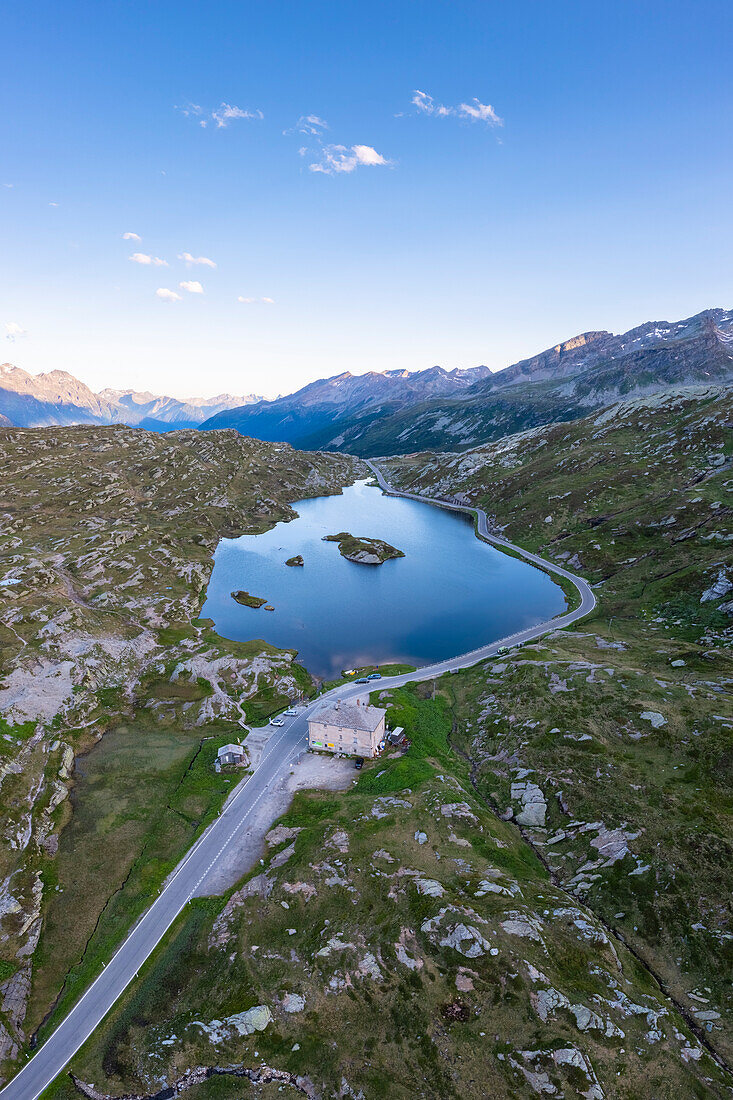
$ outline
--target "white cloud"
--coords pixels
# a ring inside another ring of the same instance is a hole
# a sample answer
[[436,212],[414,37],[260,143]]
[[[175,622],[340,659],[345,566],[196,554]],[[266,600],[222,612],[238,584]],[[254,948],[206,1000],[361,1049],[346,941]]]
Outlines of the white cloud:
[[461,103],[457,106],[448,106],[436,102],[432,96],[420,90],[414,90],[411,103],[421,113],[438,117],[444,117],[453,116],[474,121],[482,121],[491,126],[503,126],[503,121],[491,105],[481,103],[475,96],[471,103]]
[[202,285],[199,281],[191,280],[189,281],[182,281],[179,283],[179,287],[193,294],[203,294],[204,292]]
[[58,207],[60,203],[56,202],[50,202],[47,204],[51,207]]
[[239,296],[237,300],[239,303],[246,304],[274,304],[274,299],[270,297],[251,297]]
[[196,119],[201,127],[206,128],[209,122],[213,122],[217,129],[226,128],[233,120],[260,120],[264,118],[263,112],[258,109],[244,109],[234,105],[223,102],[216,109],[204,109],[200,105],[191,103],[181,106],[176,106],[176,110],[180,111],[184,116]]
[[135,252],[129,258],[129,260],[138,264],[149,266],[168,266],[168,262],[158,257],[138,252]]
[[352,173],[358,166],[385,166],[391,163],[369,145],[359,145],[348,147],[341,145],[325,145],[321,148],[319,160],[309,165],[310,171],[326,174]]
[[5,336],[8,341],[13,342],[17,339],[25,337],[27,335],[27,331],[23,329],[21,325],[14,321],[10,321],[4,323]]
[[503,120],[496,113],[492,105],[482,104],[475,96],[471,104],[461,103],[458,109],[458,113],[463,117],[468,117],[475,120],[484,121],[493,126],[503,126]]
[[143,239],[139,235],[133,232],[125,232],[122,236],[122,240],[130,240],[139,242]]
[[454,113],[454,109],[440,104],[436,104],[432,96],[419,90],[415,90],[412,97],[411,102],[420,112],[432,115],[446,116]]
[[[315,136],[320,136],[328,127],[326,121],[315,115],[311,114],[300,117],[294,128],[295,132]],[[285,131],[285,133],[292,133],[293,131]]]
[[215,123],[217,128],[224,128],[228,125],[230,121],[239,119],[250,120],[256,119],[261,120],[264,116],[262,111],[258,109],[253,111],[222,103],[219,108],[211,113],[211,118]]
[[183,252],[178,255],[178,259],[186,263],[187,266],[198,265],[206,266],[212,268],[216,268],[217,264],[212,260],[203,256],[195,257],[189,252]]
[[167,288],[158,288],[155,293],[157,297],[164,301],[173,302],[182,300],[182,296],[177,293],[177,292]]

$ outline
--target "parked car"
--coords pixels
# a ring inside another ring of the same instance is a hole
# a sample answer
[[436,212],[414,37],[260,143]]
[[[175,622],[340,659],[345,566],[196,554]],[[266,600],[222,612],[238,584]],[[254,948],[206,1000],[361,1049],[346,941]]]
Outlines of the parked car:
[[279,718],[273,718],[269,721],[271,725],[280,727],[284,726],[284,719],[277,717]]
[[355,762],[355,769],[358,770],[362,769],[365,760],[361,757],[356,757]]
[[366,677],[361,677],[356,679],[354,682],[357,683],[368,683],[369,679]]
[[366,678],[368,681],[377,680],[382,678],[381,673],[376,672],[369,674]]

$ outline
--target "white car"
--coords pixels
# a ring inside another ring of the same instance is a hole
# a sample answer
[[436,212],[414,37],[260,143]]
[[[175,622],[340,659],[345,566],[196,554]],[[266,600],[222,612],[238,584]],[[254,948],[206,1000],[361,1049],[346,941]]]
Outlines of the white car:
[[291,707],[284,711],[285,716],[297,716],[298,712],[297,708]]
[[274,726],[280,727],[284,726],[284,720],[281,718],[272,718],[269,723]]

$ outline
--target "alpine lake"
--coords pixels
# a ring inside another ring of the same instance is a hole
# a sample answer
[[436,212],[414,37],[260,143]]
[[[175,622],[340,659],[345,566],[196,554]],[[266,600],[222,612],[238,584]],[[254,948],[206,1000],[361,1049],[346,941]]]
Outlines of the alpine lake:
[[[278,647],[298,649],[298,661],[320,679],[334,679],[346,669],[397,662],[420,666],[461,654],[562,613],[567,606],[563,591],[542,571],[475,538],[471,516],[425,503],[386,495],[370,481],[358,481],[341,494],[294,502],[298,517],[261,534],[220,541],[202,615],[212,619],[219,634],[238,641],[261,638]],[[405,556],[374,565],[354,563],[341,556],[337,543],[322,541],[325,536],[340,532],[384,540],[403,552]],[[230,594],[239,589],[266,600],[275,610],[242,606]],[[304,566],[288,566],[285,561],[300,554]]]

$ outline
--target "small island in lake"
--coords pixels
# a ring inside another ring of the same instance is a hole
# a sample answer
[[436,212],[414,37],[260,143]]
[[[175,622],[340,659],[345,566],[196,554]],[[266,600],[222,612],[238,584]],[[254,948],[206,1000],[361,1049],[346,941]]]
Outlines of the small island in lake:
[[296,555],[286,560],[285,564],[292,567],[297,566],[304,566],[304,560],[302,555]]
[[381,565],[384,561],[405,556],[403,552],[383,540],[365,537],[357,537],[345,531],[340,533],[323,537],[322,541],[338,542],[341,555],[350,561],[362,564]]
[[268,603],[266,599],[257,597],[252,595],[246,591],[242,590],[231,591],[231,597],[237,602],[245,606],[255,608],[259,608]]

